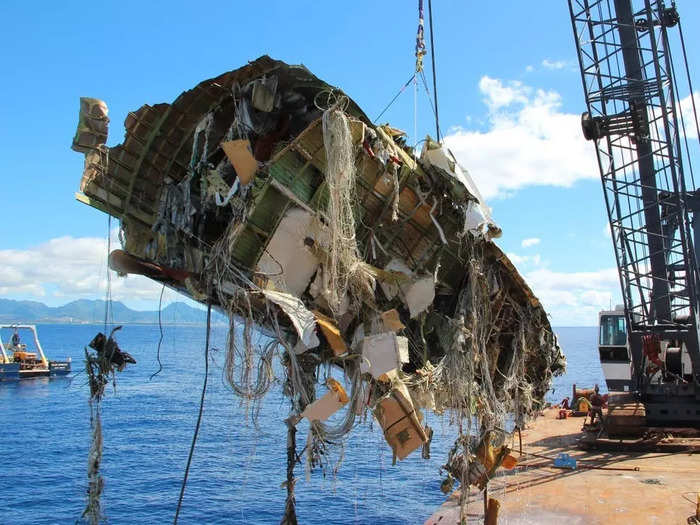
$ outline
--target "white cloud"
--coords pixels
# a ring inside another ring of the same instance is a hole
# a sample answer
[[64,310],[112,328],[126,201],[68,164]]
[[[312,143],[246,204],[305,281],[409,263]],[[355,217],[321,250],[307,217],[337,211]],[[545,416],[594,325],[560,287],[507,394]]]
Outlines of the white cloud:
[[534,71],[534,67],[531,65],[527,65],[525,69],[526,72],[529,73],[533,72]]
[[521,245],[524,248],[531,247],[537,245],[541,242],[541,238],[527,238],[522,240]]
[[479,88],[482,94],[485,96],[484,101],[491,111],[496,111],[502,108],[507,107],[515,103],[520,103],[524,104],[528,102],[528,96],[531,89],[519,81],[511,81],[505,84],[500,80],[492,78],[484,75],[479,82]]
[[557,92],[534,89],[520,82],[514,81],[507,82],[484,75],[478,84],[488,110],[488,130],[476,131],[456,127],[444,140],[462,165],[468,169],[485,198],[505,197],[526,186],[543,185],[567,187],[582,179],[597,179],[599,175],[593,144],[583,138],[580,126],[580,115],[561,112],[561,96]]
[[559,70],[563,69],[569,65],[569,62],[564,60],[551,60],[546,58],[542,60],[541,64],[543,68],[551,70]]
[[580,325],[587,326],[596,326],[599,311],[610,307],[610,303],[615,304],[620,302],[619,280],[617,269],[613,267],[591,272],[555,272],[545,268],[538,268],[526,273],[524,277],[527,282],[541,301],[545,309],[552,317],[551,321],[554,326]]
[[521,267],[526,265],[539,266],[542,262],[540,254],[530,255],[520,255],[510,252],[512,253],[507,253],[508,258],[510,259],[512,263],[516,265],[516,267]]
[[693,101],[694,99],[696,111],[700,111],[700,93],[695,91],[691,100],[691,94],[680,100],[680,107],[682,114],[683,122],[685,126],[686,134],[688,139],[697,139],[698,137],[694,111],[693,110]]
[[[11,298],[44,300],[48,297],[60,298],[59,304],[80,298],[103,298],[106,287],[106,239],[59,237],[26,250],[0,250],[0,296]],[[540,254],[525,256],[509,252],[508,256],[517,267],[534,268],[523,275],[552,317],[552,324],[556,326],[573,325],[596,325],[599,310],[608,308],[610,302],[619,303],[619,283],[617,270],[613,268],[592,272],[555,272],[543,267]],[[145,277],[134,275],[122,279],[112,272],[112,299],[125,302],[127,305],[156,308],[161,286]]]
[[545,311],[550,315],[552,326],[597,326],[599,312],[621,302],[619,281],[617,269],[613,267],[590,272],[560,272],[549,270],[547,262],[543,263],[540,254],[530,255],[519,255],[515,253],[507,253],[508,258],[521,272],[525,280],[542,303]]
[[602,232],[604,237],[610,239],[612,238],[611,229],[609,228],[611,228],[609,223],[606,223],[603,228],[603,230]]
[[[52,239],[37,246],[24,250],[9,249],[0,251],[0,296],[21,299],[29,298],[42,300],[47,297],[61,297],[65,302],[81,298],[103,298],[106,291],[107,280],[106,257],[106,239],[96,238],[75,238],[67,236]],[[117,276],[115,272],[111,272],[112,298],[131,304],[147,301],[157,301],[162,286],[142,276],[134,275],[123,278]],[[112,249],[118,247],[118,243],[112,241]]]
[[588,290],[580,294],[580,298],[582,305],[593,306],[599,309],[602,309],[609,305],[612,296],[611,292],[607,291],[592,290]]

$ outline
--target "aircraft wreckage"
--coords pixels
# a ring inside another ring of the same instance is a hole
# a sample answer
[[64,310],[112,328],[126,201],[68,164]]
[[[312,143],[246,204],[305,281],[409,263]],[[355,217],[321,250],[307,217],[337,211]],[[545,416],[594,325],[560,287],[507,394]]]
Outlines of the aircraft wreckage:
[[[351,99],[301,66],[291,66],[264,56],[243,67],[197,85],[170,104],[146,105],[126,117],[126,136],[122,145],[107,148],[107,105],[96,99],[81,98],[80,122],[72,147],[85,154],[85,167],[77,199],[120,220],[122,248],[109,254],[109,267],[121,274],[142,274],[228,315],[230,322],[225,376],[236,394],[253,401],[262,399],[279,369],[293,410],[288,422],[291,453],[287,489],[293,506],[294,427],[305,417],[310,423],[305,457],[311,466],[324,465],[324,455],[345,436],[369,409],[380,424],[396,459],[401,460],[421,446],[427,449],[432,431],[425,425],[422,410],[447,413],[460,431],[445,467],[449,480],[482,485],[508,457],[506,428],[519,428],[541,408],[553,374],[562,373],[565,362],[543,307],[506,255],[492,241],[501,234],[473,181],[446,148],[427,137],[419,153],[406,144],[403,132],[386,125],[374,125]],[[283,367],[273,367],[274,356],[280,356]]]

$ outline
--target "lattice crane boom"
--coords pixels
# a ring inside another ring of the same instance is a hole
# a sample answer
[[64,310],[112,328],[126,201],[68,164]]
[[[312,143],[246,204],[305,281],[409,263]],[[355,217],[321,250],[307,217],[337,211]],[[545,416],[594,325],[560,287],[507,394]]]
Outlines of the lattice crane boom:
[[[656,0],[568,0],[587,107],[582,116],[583,135],[595,144],[622,291],[633,367],[633,382],[647,405],[647,413],[662,419],[700,419],[700,352],[698,328],[700,277],[695,246],[700,243],[694,227],[695,211],[700,205],[692,171],[692,154],[685,134],[679,99],[679,89],[672,60],[669,31],[680,23],[676,7]],[[654,380],[649,371],[648,341],[657,341],[662,355],[680,347],[689,357],[693,369],[676,373],[664,365]]]

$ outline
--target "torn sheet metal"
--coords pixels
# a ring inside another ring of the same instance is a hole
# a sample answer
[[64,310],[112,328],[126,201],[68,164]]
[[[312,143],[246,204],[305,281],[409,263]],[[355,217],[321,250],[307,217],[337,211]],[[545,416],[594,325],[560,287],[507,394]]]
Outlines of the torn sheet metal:
[[280,307],[284,313],[288,316],[297,332],[300,340],[307,349],[314,348],[318,346],[320,342],[316,334],[316,319],[313,313],[306,308],[301,300],[291,295],[270,290],[263,290],[263,293],[266,298]]
[[384,312],[380,315],[385,331],[394,332],[399,332],[405,328],[405,325],[401,322],[399,313],[396,309],[392,309]]
[[397,296],[400,292],[402,285],[406,285],[413,273],[405,262],[397,258],[392,258],[384,268],[385,275],[379,278],[379,282],[385,296],[390,300]]
[[253,107],[258,110],[269,113],[274,109],[276,100],[278,80],[278,76],[270,76],[255,80],[252,87],[251,99]]
[[384,374],[400,367],[402,363],[406,363],[409,361],[408,350],[408,342],[407,338],[399,336],[392,332],[387,332],[365,337],[362,344],[362,356],[361,369],[363,373],[369,373],[376,379]]
[[107,105],[104,101],[95,98],[81,97],[80,102],[79,123],[75,135],[73,139],[72,148],[75,151],[87,154],[98,149],[101,146],[105,144],[108,136],[108,126],[109,122]]
[[330,317],[326,316],[317,310],[313,312],[316,317],[317,323],[321,329],[321,331],[332,350],[335,356],[340,356],[346,354],[348,350],[347,344],[345,343],[340,330]]
[[428,137],[424,143],[420,158],[421,162],[426,169],[434,169],[454,179],[458,187],[455,191],[472,196],[466,216],[465,226],[466,230],[476,233],[489,239],[501,236],[501,229],[496,225],[491,216],[490,211],[476,185],[468,172],[461,167],[450,150],[434,141]]
[[348,403],[349,398],[343,386],[336,379],[330,378],[327,381],[328,391],[325,395],[308,405],[302,413],[301,416],[311,421],[324,421]]
[[245,139],[221,142],[221,147],[234,168],[240,183],[245,186],[252,180],[258,168],[258,164],[253,155],[249,140]]
[[433,276],[425,276],[414,280],[411,284],[406,287],[405,296],[405,300],[409,308],[410,317],[414,318],[431,306],[435,297],[435,282]]
[[313,216],[305,210],[297,208],[290,208],[284,215],[257,264],[256,271],[259,275],[265,276],[275,289],[289,293],[299,298],[307,288],[319,265],[319,261],[317,257],[309,247],[309,242],[314,242],[316,237],[313,226],[314,220]]

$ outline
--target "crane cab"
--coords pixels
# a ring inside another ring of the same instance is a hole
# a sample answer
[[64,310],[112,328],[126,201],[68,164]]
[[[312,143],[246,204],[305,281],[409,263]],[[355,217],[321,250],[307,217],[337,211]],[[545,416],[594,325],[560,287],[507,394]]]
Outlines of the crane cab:
[[605,378],[608,391],[630,391],[632,384],[632,376],[631,359],[627,334],[624,310],[623,306],[618,306],[613,310],[599,312],[599,340],[598,345],[600,362]]

